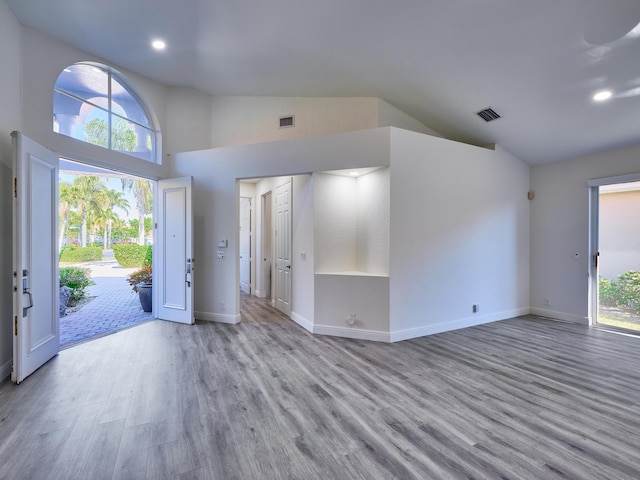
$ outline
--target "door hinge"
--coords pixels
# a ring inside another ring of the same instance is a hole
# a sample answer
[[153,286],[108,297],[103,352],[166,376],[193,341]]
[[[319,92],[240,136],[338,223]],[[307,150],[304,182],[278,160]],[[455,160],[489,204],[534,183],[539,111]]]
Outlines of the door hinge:
[[17,198],[17,177],[14,177],[14,198]]
[[14,335],[17,336],[18,334],[18,319],[17,315],[15,316],[14,317]]

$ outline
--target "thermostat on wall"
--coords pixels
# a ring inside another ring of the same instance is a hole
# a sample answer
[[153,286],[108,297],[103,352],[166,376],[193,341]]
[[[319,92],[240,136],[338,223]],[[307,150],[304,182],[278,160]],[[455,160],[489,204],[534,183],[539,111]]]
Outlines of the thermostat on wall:
[[226,248],[228,246],[227,243],[227,239],[221,239],[219,240],[218,241],[218,248]]

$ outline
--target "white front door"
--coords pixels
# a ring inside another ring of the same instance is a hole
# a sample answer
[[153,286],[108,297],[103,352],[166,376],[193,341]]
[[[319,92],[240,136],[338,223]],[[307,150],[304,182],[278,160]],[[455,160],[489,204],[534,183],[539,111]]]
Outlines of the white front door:
[[291,315],[291,288],[292,284],[291,269],[291,242],[292,230],[291,226],[292,218],[292,208],[291,179],[284,184],[276,187],[276,273],[275,304],[276,308],[287,315]]
[[57,235],[58,213],[58,156],[16,131],[12,136],[14,150],[13,235],[14,254],[13,259],[13,361],[12,380],[18,384],[59,352],[59,293]]
[[155,304],[158,318],[192,325],[195,321],[193,306],[193,272],[194,266],[193,249],[192,176],[158,181],[158,197],[156,253],[154,261],[154,288]]
[[251,197],[240,197],[239,208],[240,215],[239,222],[239,243],[240,265],[240,289],[247,294],[251,294],[251,205]]

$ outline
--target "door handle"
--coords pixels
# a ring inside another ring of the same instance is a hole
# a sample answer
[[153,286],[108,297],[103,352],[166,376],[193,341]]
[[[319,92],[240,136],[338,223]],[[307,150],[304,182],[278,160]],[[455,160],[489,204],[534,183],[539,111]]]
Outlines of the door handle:
[[284,268],[291,269],[291,265],[288,265]]
[[24,269],[26,270],[23,270],[23,282],[22,280],[23,296],[24,294],[28,295],[29,301],[29,305],[23,307],[23,317],[26,317],[29,309],[33,307],[33,297],[28,287],[28,282],[27,278],[28,274],[28,270]]
[[28,309],[32,308],[33,306],[33,297],[31,292],[27,289],[25,290],[23,290],[23,295],[24,294],[28,295],[29,301],[29,305],[25,307],[23,307],[23,317],[26,317]]

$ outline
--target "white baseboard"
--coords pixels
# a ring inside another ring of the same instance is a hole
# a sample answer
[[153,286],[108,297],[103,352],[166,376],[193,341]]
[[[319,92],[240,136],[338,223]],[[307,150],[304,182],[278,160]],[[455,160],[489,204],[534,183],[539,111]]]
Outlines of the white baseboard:
[[388,332],[361,329],[357,328],[338,327],[326,325],[314,325],[313,330],[313,334],[327,335],[346,338],[390,343],[390,336]]
[[531,307],[530,312],[532,315],[536,315],[549,318],[561,320],[573,323],[577,323],[585,325],[589,325],[589,318],[567,313],[540,308],[535,307]]
[[236,324],[240,323],[241,318],[241,314],[222,314],[209,312],[205,312],[195,311],[195,318],[198,320],[211,321],[220,323],[231,324]]
[[300,315],[295,312],[291,312],[291,319],[296,323],[308,331],[312,333],[314,333],[314,326],[313,322],[310,321],[304,317]]
[[13,362],[14,361],[10,360],[1,365],[0,368],[0,383],[2,383],[6,378],[7,380],[10,376],[12,371]]
[[452,321],[418,327],[410,329],[395,331],[390,333],[390,342],[394,342],[455,330],[511,318],[531,313],[529,306],[517,309],[509,310],[486,315],[469,317],[464,318]]
[[325,335],[347,338],[384,342],[389,343],[389,335],[387,332],[367,330],[355,328],[340,327],[325,325],[316,325],[311,321],[295,312],[292,312],[291,317],[292,320],[306,330],[314,334]]

